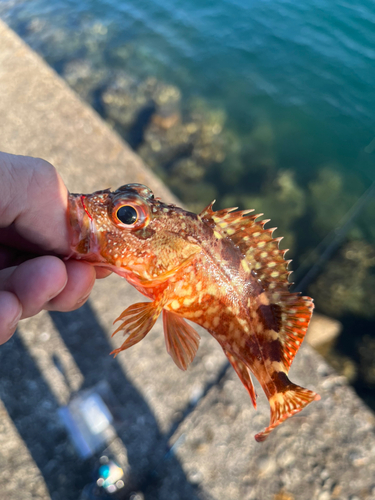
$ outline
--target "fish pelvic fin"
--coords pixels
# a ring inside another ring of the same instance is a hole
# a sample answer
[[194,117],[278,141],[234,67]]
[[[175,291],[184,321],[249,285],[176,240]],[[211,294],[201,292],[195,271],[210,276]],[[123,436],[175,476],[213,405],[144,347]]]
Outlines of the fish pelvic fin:
[[165,339],[167,351],[170,355],[176,364],[184,372],[193,360],[195,356],[199,346],[200,337],[196,330],[192,327],[180,316],[170,311],[163,309],[163,322]]
[[144,338],[154,325],[159,315],[160,315],[162,306],[160,304],[153,302],[143,302],[134,304],[128,307],[114,322],[123,320],[121,324],[112,335],[113,336],[118,332],[123,330],[124,334],[129,334],[129,336],[121,346],[110,353],[116,357],[121,351],[125,350],[139,342]]
[[269,397],[270,411],[271,416],[270,421],[270,425],[263,431],[255,435],[255,439],[257,442],[261,442],[265,440],[272,430],[285,421],[285,420],[299,412],[311,402],[320,400],[320,396],[313,391],[304,388],[290,382],[285,375],[288,382],[284,390],[278,391]]

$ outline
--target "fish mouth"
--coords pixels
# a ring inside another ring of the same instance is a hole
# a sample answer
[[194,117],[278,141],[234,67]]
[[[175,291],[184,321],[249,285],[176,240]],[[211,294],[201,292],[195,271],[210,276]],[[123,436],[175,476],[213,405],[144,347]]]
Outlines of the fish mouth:
[[100,260],[99,255],[99,245],[98,234],[95,223],[87,209],[84,202],[85,196],[76,194],[69,194],[68,201],[68,217],[70,225],[70,245],[72,252],[72,257],[78,259],[82,259],[90,261],[96,261]]

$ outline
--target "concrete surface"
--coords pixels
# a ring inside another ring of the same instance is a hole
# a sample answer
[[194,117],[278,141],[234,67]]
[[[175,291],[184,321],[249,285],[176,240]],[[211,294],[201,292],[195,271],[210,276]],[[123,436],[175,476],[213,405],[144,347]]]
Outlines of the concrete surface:
[[[121,338],[110,338],[113,318],[137,299],[137,293],[120,277],[113,276],[97,283],[89,303],[77,311],[68,314],[44,313],[21,323],[18,332],[11,341],[0,347],[0,498],[10,500],[77,500],[85,484],[91,481],[92,460],[84,461],[77,456],[56,413],[77,390],[91,387],[106,379],[113,394],[116,436],[109,448],[127,472],[123,496],[132,500],[257,499],[288,500],[375,499],[375,419],[373,414],[337,374],[307,345],[303,345],[291,370],[292,380],[319,392],[323,399],[282,425],[264,444],[255,443],[253,436],[268,423],[268,404],[259,389],[259,409],[254,411],[244,388],[232,370],[222,371],[226,360],[215,341],[204,331],[197,357],[187,372],[180,372],[166,353],[160,324],[139,344],[113,360],[107,353],[121,342]],[[141,182],[150,186],[156,194],[170,201],[174,198],[114,132],[63,83],[61,79],[10,30],[0,20],[0,151],[44,157],[59,169],[70,191],[85,192],[131,182]]]

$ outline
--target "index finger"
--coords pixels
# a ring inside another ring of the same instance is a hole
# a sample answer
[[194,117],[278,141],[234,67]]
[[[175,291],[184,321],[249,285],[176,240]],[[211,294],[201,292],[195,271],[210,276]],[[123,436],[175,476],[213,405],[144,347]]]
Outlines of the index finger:
[[68,255],[70,251],[70,241],[69,224],[67,218],[67,204],[68,192],[60,176],[54,167],[46,161],[36,158],[18,156],[0,153],[0,192],[1,196],[0,213],[1,228],[0,240],[6,240],[7,244],[25,250],[38,252],[53,253],[59,255]]

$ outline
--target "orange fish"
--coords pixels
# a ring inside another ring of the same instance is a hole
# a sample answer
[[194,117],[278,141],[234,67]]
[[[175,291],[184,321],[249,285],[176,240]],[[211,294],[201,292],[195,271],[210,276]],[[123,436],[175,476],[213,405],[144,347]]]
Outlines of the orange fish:
[[164,203],[154,196],[150,189],[140,184],[127,184],[112,192],[108,189],[88,195],[70,194],[69,203],[73,257],[110,269],[124,278],[151,301],[136,303],[126,309],[116,320],[122,322],[114,333],[121,331],[128,335],[122,346],[112,352],[116,355],[146,337],[162,312],[166,348],[178,367],[185,371],[196,355],[200,337],[185,318],[203,327],[218,341],[248,392],[255,408],[257,396],[251,378],[251,373],[258,379],[269,401],[271,414],[270,426],[255,436],[256,441],[263,441],[272,430],[285,420],[300,411],[309,403],[320,398],[316,393],[294,384],[288,379],[288,371],[305,335],[313,310],[312,299],[288,291],[288,261],[284,260],[285,251],[278,248],[281,238],[272,238],[273,229],[264,229],[265,221],[257,221],[258,215],[248,215],[252,210],[238,211],[234,208],[212,211],[213,202],[198,215]]

